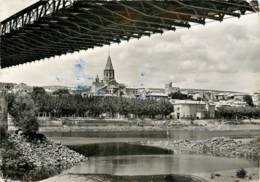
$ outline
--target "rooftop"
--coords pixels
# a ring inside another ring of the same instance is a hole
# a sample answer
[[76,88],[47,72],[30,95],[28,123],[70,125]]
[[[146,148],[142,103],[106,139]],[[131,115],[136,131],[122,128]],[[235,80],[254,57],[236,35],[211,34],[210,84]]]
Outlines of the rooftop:
[[110,55],[109,54],[105,68],[105,70],[113,70],[113,67]]
[[207,103],[203,101],[199,101],[187,100],[182,100],[176,99],[172,99],[169,101],[173,104],[187,104],[200,105],[204,105]]

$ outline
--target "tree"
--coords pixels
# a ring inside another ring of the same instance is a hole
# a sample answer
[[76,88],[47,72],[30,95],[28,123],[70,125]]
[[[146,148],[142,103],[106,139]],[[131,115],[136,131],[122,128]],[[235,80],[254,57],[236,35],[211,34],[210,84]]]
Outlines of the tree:
[[179,91],[177,92],[168,94],[170,95],[168,96],[172,99],[188,100],[187,99],[193,100],[192,96],[184,94],[183,94]]
[[235,119],[237,120],[245,118],[250,118],[248,119],[255,118],[259,118],[260,116],[260,109],[258,108],[249,106],[245,107],[234,107],[230,106],[226,107],[227,106],[223,106],[219,108],[218,109],[218,113],[219,117],[221,117],[225,119]]
[[83,97],[79,94],[72,95],[68,94],[60,94],[63,93],[68,93],[63,91],[56,93],[60,95],[50,95],[46,93],[40,88],[35,88],[32,94],[31,94],[33,99],[36,104],[36,108],[37,112],[45,112],[50,114],[55,117],[70,116],[74,115],[77,116],[84,116],[86,115],[94,117],[99,117],[103,113],[107,113],[110,117],[114,117],[118,113],[123,115],[126,117],[132,114],[136,116],[141,118],[146,117],[155,118],[156,116],[165,117],[173,111],[173,107],[171,103],[167,101],[144,100],[128,98],[118,97],[105,97],[99,96],[97,97],[93,96],[87,97]]
[[248,105],[253,107],[254,105],[252,97],[249,95],[245,95],[243,98],[243,99]]
[[241,169],[236,172],[236,176],[239,178],[245,178],[247,174],[247,171],[246,170],[242,168],[243,169]]
[[32,98],[39,98],[45,96],[47,94],[44,88],[42,87],[33,87],[33,90],[31,94],[32,96]]
[[164,101],[162,101],[158,104],[160,104],[159,109],[160,107],[161,111],[160,113],[165,117],[171,113],[174,112],[174,108],[172,104],[170,102]]
[[70,93],[68,89],[59,89],[55,91],[54,90],[53,95],[60,95],[58,96],[63,95],[70,95]]
[[46,110],[47,105],[46,101],[48,101],[47,96],[48,98],[48,96],[44,88],[40,87],[33,87],[33,92],[32,90],[31,96],[34,101],[35,105],[38,109],[36,110],[39,112],[45,112]]
[[16,126],[20,129],[25,133],[27,134],[30,133],[35,133],[38,131],[39,125],[37,121],[37,119],[35,115],[35,107],[34,102],[29,94],[19,94],[19,93],[15,95],[11,95],[7,97],[8,99],[8,109],[11,116],[13,116],[13,121],[15,126]]

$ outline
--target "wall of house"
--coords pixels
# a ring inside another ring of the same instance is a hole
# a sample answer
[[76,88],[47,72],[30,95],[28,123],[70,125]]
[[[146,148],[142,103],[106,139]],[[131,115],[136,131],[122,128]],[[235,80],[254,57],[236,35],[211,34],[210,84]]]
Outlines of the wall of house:
[[257,93],[252,96],[252,97],[254,105],[259,106],[260,106],[260,93]]
[[174,104],[174,115],[177,120],[179,115],[179,119],[192,119],[190,118],[197,119],[195,118],[201,119],[205,118],[206,110],[206,105],[204,104]]
[[206,118],[212,119],[215,118],[215,105],[207,104],[206,107],[207,113],[206,114]]

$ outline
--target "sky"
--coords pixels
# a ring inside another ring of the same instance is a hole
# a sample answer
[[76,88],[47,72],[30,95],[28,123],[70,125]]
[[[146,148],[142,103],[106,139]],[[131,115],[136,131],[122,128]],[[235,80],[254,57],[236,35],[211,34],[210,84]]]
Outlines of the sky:
[[[228,19],[221,22],[210,23],[204,26],[195,26],[190,29],[179,29],[175,32],[171,31],[167,31],[162,34],[155,34],[150,37],[143,37],[139,40],[133,39],[128,42],[124,42],[73,53],[53,58],[36,61],[36,62],[0,70],[0,82],[5,82],[26,83],[33,86],[54,85],[64,85],[69,86],[86,85],[90,86],[97,73],[102,80],[103,76],[103,70],[105,66],[109,52],[114,66],[116,79],[118,82],[126,84],[129,87],[144,87],[163,88],[166,83],[173,82],[173,86],[184,88],[196,88],[239,91],[252,93],[260,89],[260,13],[243,16],[240,19],[236,18]],[[35,0],[0,0],[0,20],[4,19],[18,11],[37,1]]]

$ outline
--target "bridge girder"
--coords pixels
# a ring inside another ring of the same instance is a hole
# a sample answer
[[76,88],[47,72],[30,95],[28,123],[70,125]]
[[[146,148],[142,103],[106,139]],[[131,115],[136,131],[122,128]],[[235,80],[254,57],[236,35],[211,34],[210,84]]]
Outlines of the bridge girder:
[[1,68],[5,68],[38,60],[75,51],[84,50],[129,40],[132,38],[139,38],[156,33],[162,33],[167,30],[171,30],[175,31],[178,27],[190,28],[192,24],[205,24],[207,20],[222,21],[227,16],[239,17],[247,12],[254,12],[259,11],[257,1],[248,2],[244,0],[205,0],[201,1],[185,0],[156,0],[152,1],[144,0],[130,0],[126,1],[98,0],[94,1],[80,0],[42,0],[21,11],[1,22]]

